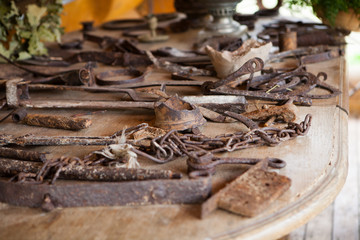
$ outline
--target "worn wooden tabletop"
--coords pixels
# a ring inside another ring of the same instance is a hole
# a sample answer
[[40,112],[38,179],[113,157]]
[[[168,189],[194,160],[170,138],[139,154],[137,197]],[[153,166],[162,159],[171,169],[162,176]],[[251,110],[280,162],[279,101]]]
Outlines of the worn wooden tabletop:
[[[292,179],[292,187],[264,212],[254,218],[247,218],[221,210],[217,210],[204,219],[199,218],[200,205],[161,205],[61,208],[45,213],[38,209],[11,206],[0,202],[0,239],[160,239],[225,239],[230,238],[275,239],[283,236],[305,223],[329,205],[334,199],[343,185],[347,174],[347,153],[348,87],[345,62],[343,56],[328,61],[307,66],[307,70],[315,74],[321,71],[328,73],[327,83],[337,87],[343,92],[340,96],[329,100],[315,100],[312,107],[299,107],[299,113],[296,122],[302,121],[307,113],[313,114],[313,121],[309,133],[305,136],[284,142],[275,147],[262,147],[223,154],[222,156],[253,157],[277,157],[287,161],[287,166],[277,172]],[[94,122],[90,128],[76,132],[27,126],[16,124],[9,119],[0,124],[0,132],[19,136],[29,133],[51,136],[61,135],[84,136],[107,136],[127,126],[132,126],[145,122],[153,125],[155,117],[152,110],[127,110],[112,111],[88,116]],[[53,91],[32,94],[32,98],[59,99],[97,99],[118,100],[118,94],[97,94]],[[100,147],[36,147],[32,150],[49,151],[52,155],[82,156]],[[218,191],[228,181],[245,170],[240,167],[221,167],[214,178],[213,192]],[[238,131],[245,127],[238,123],[223,124],[207,122],[203,129],[203,133],[210,136]],[[190,48],[192,39],[187,33],[172,35],[170,41],[160,44],[141,45],[140,47],[154,49],[167,44],[183,49]],[[186,159],[181,158],[160,167],[175,170],[186,174]],[[30,110],[35,113],[50,113],[70,116],[76,113],[86,113],[86,110],[44,110]],[[156,70],[145,81],[168,80],[171,74]],[[168,93],[191,94],[199,94],[199,89],[186,87],[180,90],[176,88],[168,88]],[[151,168],[158,168],[159,166],[148,161],[140,160],[141,165]],[[72,33],[65,36],[66,41],[77,38],[79,33]],[[102,30],[95,33],[117,36],[117,32],[107,32]],[[85,43],[85,48],[96,48],[92,43]],[[0,119],[8,112],[0,111]],[[100,66],[99,70],[111,68]],[[252,105],[261,103],[252,100]],[[6,77],[4,71],[1,77]],[[0,68],[5,69],[4,65]]]

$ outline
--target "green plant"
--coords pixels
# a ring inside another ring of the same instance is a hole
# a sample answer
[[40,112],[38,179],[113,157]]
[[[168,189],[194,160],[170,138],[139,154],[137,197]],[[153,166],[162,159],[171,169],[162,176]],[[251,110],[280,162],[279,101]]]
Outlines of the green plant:
[[60,14],[62,11],[62,5],[61,0],[55,0],[51,1],[41,0],[34,3],[19,7],[18,4],[19,1],[10,1],[0,0],[0,53],[5,56],[11,59],[23,59],[31,57],[31,55],[47,55],[47,50],[43,42],[60,41],[62,30],[60,26],[61,21]]
[[329,21],[330,25],[334,26],[336,17],[339,11],[349,12],[349,9],[353,9],[356,14],[360,14],[360,0],[286,0],[285,2],[291,9],[295,6],[310,6],[314,8],[320,8],[322,12],[324,17]]

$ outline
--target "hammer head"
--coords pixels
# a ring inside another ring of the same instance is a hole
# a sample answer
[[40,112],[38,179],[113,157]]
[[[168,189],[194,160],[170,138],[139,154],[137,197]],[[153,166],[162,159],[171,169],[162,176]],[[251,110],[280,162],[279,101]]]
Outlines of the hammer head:
[[19,107],[20,103],[21,100],[25,100],[30,99],[28,88],[28,82],[27,82],[20,78],[16,78],[16,79],[7,80],[6,83],[6,97],[7,105],[14,108]]

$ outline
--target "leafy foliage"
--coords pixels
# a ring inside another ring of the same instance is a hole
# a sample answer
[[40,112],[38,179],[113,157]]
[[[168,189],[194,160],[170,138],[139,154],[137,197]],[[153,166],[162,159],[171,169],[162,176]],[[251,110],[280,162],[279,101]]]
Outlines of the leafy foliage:
[[331,25],[335,25],[335,20],[338,13],[340,11],[348,12],[349,9],[353,9],[355,13],[360,14],[360,0],[287,0],[286,2],[290,7],[291,8],[294,6],[307,6],[318,7],[322,9],[324,16],[329,22]]
[[0,53],[11,59],[23,59],[31,57],[31,55],[43,55],[48,53],[43,41],[60,41],[62,30],[60,27],[61,22],[60,15],[62,11],[62,5],[61,0],[57,0],[49,1],[43,0],[36,4],[29,4],[26,8],[26,12],[21,12],[17,6],[14,0],[10,1],[6,1],[0,0]]

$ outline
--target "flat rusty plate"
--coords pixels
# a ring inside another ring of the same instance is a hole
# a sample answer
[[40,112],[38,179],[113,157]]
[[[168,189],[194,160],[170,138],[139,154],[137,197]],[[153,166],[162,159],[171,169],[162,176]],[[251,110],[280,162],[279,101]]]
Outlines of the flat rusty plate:
[[263,211],[286,191],[290,188],[291,181],[288,177],[280,175],[274,172],[268,172],[267,167],[268,161],[263,160],[252,167],[214,195],[202,204],[201,217],[205,217],[218,207],[225,210],[238,214],[249,217],[255,216]]

